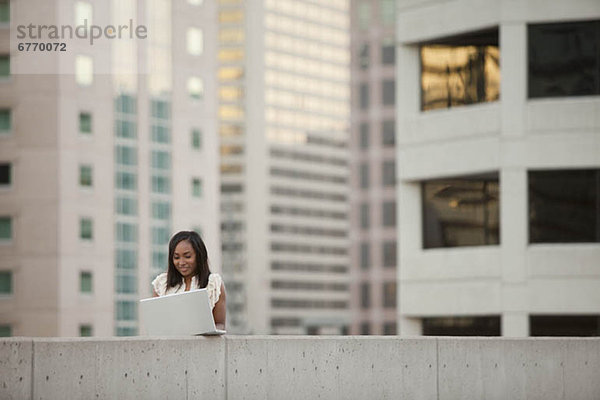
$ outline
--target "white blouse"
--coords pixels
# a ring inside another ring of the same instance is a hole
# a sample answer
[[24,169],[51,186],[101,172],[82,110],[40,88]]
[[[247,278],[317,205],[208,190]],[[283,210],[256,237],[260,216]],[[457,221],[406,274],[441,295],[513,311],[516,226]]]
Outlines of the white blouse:
[[[185,285],[182,280],[181,285],[167,289],[167,273],[165,272],[157,276],[152,282],[153,289],[160,297],[169,294],[181,293],[185,291]],[[215,308],[214,307],[220,297],[221,291],[222,279],[220,275],[215,273],[210,273],[208,280],[207,289],[211,308]],[[191,281],[190,290],[198,289],[198,277],[194,276]]]

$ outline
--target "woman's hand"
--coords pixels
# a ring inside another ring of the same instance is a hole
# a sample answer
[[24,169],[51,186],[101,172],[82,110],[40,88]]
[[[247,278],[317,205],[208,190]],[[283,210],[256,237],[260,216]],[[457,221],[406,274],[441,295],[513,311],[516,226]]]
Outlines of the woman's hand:
[[221,285],[221,292],[218,300],[213,309],[213,316],[216,328],[221,330],[225,330],[226,318],[226,296],[225,287],[223,283]]

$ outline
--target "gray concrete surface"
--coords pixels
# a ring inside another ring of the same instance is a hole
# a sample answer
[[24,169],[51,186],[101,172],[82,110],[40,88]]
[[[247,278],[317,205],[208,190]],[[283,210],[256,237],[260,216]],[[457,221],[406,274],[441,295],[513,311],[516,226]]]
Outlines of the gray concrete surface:
[[490,399],[600,399],[600,338],[533,338],[521,339],[499,338],[410,338],[366,336],[335,337],[287,336],[227,336],[221,337],[165,338],[7,338],[0,340],[0,399],[181,399],[185,398],[220,399]]

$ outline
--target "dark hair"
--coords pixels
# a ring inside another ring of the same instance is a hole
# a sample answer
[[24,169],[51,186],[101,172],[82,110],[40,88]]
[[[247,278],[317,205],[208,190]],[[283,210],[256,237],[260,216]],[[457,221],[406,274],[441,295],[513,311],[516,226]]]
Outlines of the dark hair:
[[198,276],[198,288],[203,288],[207,286],[210,273],[207,250],[205,245],[198,233],[191,231],[181,231],[173,235],[169,243],[169,252],[167,278],[167,289],[182,285],[183,277],[175,267],[173,260],[174,252],[177,245],[182,241],[188,241],[191,245],[195,253],[196,259],[196,267],[193,276]]

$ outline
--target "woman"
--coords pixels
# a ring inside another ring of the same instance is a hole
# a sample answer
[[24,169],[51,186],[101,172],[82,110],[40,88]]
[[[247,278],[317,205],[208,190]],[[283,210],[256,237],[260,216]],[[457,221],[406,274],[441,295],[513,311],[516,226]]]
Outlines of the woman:
[[182,231],[175,234],[171,239],[169,243],[168,271],[157,276],[152,282],[154,297],[177,293],[206,287],[208,291],[209,301],[212,308],[216,328],[225,330],[226,310],[226,298],[225,289],[221,276],[210,272],[207,251],[204,243],[198,234],[192,231]]

